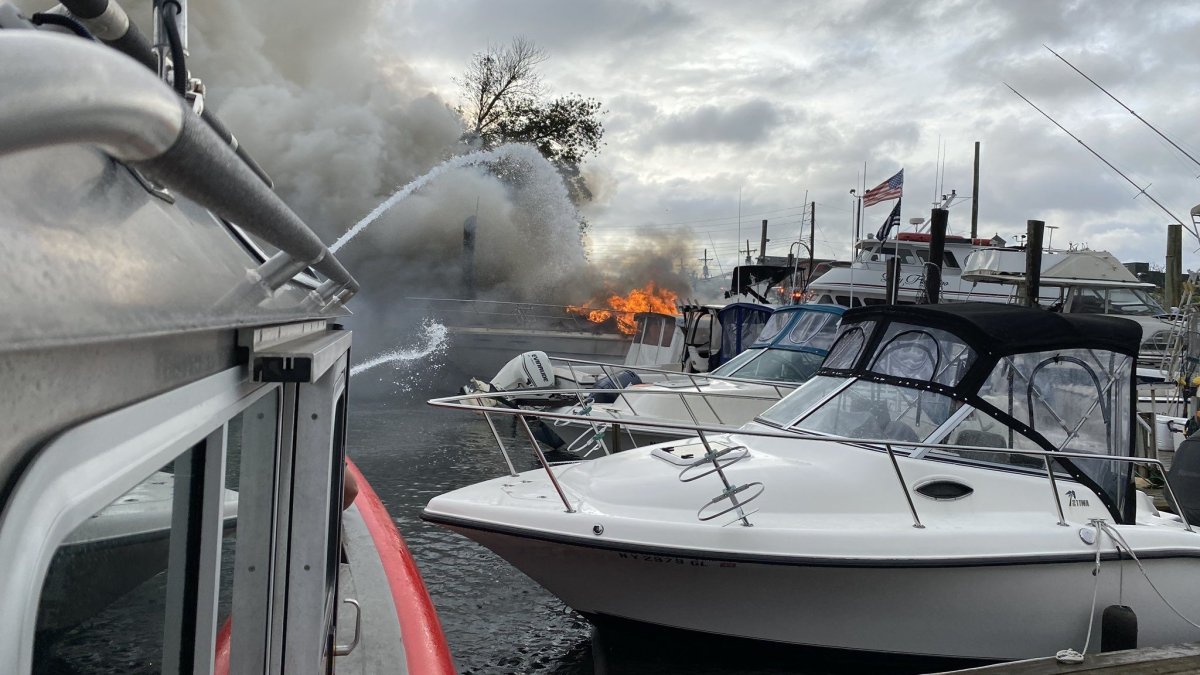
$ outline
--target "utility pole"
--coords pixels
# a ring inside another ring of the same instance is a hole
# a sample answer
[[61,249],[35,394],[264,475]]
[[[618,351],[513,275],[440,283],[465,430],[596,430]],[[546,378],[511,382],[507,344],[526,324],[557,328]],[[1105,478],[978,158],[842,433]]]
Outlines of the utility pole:
[[711,276],[709,271],[708,262],[710,259],[707,255],[707,249],[704,249],[704,257],[697,260],[702,262],[702,278],[707,279]]
[[745,264],[749,265],[752,264],[751,254],[758,251],[749,247],[749,241],[747,238],[746,243],[746,249],[739,249],[739,253],[744,252],[746,255],[745,260]]

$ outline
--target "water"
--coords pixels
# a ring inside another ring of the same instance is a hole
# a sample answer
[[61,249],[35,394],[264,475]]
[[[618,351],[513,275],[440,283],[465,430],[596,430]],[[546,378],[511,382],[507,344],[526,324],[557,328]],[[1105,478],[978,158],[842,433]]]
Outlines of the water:
[[[430,407],[423,402],[429,397],[453,394],[460,382],[427,382],[425,389],[352,402],[349,415],[349,452],[397,522],[418,564],[437,609],[460,673],[549,673],[559,675],[606,673],[772,675],[788,673],[899,672],[913,668],[833,659],[827,654],[737,640],[723,640],[651,629],[593,631],[589,623],[498,556],[462,536],[420,520],[420,511],[434,495],[505,474],[505,464],[483,420],[472,415]],[[512,448],[522,448],[510,422],[498,425]],[[512,453],[518,470],[534,469],[535,459]],[[419,370],[427,366],[417,359],[407,366]]]
[[528,154],[528,146],[514,145],[505,145],[490,151],[480,151],[454,157],[436,166],[428,172],[404,185],[382,202],[335,241],[329,248],[332,253],[336,252],[391,208],[437,177],[448,171],[504,158],[517,154]]
[[362,363],[351,366],[350,375],[354,376],[385,364],[400,366],[407,362],[423,359],[439,355],[445,351],[448,333],[446,327],[439,323],[428,320],[423,324],[417,347],[398,348],[383,353]]

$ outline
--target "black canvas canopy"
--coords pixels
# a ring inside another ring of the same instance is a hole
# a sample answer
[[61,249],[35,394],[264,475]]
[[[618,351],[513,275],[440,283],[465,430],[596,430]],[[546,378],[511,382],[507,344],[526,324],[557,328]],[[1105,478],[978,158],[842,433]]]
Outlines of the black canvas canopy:
[[[869,306],[845,311],[837,340],[818,375],[845,377],[936,393],[967,404],[997,420],[1047,452],[1078,442],[1086,421],[1094,412],[1103,422],[1091,433],[1108,444],[1098,455],[1132,455],[1134,436],[1129,432],[1134,404],[1134,364],[1141,336],[1141,326],[1132,320],[1109,316],[1060,314],[1042,309],[992,303],[953,303],[938,305]],[[1128,499],[1132,465],[1060,457],[1055,461],[1081,482],[1094,490],[1118,522],[1130,522],[1134,502]],[[1074,402],[1073,416],[1051,411],[1055,398]]]
[[1000,356],[1012,354],[1076,348],[1105,350],[1136,357],[1142,335],[1140,325],[1134,321],[1117,317],[1089,314],[1062,314],[1038,308],[1030,308],[994,303],[971,302],[931,305],[870,306],[848,309],[843,316],[842,325],[871,321],[895,321],[941,329],[957,335],[981,356]]

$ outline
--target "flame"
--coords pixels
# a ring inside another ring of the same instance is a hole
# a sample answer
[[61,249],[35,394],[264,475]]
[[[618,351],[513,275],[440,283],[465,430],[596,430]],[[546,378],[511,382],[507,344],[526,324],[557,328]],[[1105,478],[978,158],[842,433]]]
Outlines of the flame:
[[[612,293],[605,298],[594,298],[584,306],[567,306],[567,313],[583,316],[593,323],[602,323],[615,316],[618,329],[622,333],[631,335],[635,333],[637,326],[635,314],[639,312],[656,312],[671,315],[677,315],[676,302],[678,297],[674,292],[656,287],[654,283],[650,282],[640,289],[634,289],[624,296]],[[606,307],[603,309],[595,309],[595,307]]]

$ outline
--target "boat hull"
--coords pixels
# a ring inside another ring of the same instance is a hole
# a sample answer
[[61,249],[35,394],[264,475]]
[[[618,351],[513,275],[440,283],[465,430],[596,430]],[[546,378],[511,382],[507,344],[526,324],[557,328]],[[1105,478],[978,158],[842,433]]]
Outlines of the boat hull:
[[[1094,582],[1091,560],[1072,561],[917,564],[817,560],[774,563],[674,551],[660,551],[611,543],[589,545],[536,538],[520,533],[434,519],[496,552],[580,613],[701,632],[814,647],[938,658],[1002,660],[1043,657],[1067,648],[1083,649]],[[1195,630],[1167,611],[1132,563],[1125,563],[1123,597],[1118,598],[1122,572],[1115,561],[1103,565],[1092,646],[1099,646],[1100,614],[1108,604],[1132,605],[1139,618],[1139,645],[1155,645],[1195,639]],[[1200,596],[1186,580],[1200,572],[1200,559],[1164,558],[1145,562],[1156,583],[1187,616],[1200,614]]]

